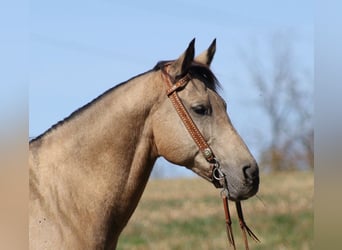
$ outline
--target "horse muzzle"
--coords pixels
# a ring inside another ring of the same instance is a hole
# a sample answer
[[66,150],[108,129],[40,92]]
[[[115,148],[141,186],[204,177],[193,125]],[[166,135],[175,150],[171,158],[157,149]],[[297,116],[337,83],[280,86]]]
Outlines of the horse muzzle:
[[238,184],[235,182],[230,182],[229,179],[230,178],[226,179],[228,192],[229,193],[228,198],[233,201],[238,201],[245,200],[252,197],[253,196],[258,192],[260,179],[259,180],[259,176],[257,176],[252,179],[246,179]]
[[260,180],[259,174],[259,170],[256,162],[254,165],[250,165],[242,168],[242,173],[233,169],[225,168],[221,168],[219,164],[215,165],[212,169],[212,179],[211,181],[216,188],[222,188],[227,191],[227,195],[230,200],[236,201],[245,200],[253,196],[258,192]]

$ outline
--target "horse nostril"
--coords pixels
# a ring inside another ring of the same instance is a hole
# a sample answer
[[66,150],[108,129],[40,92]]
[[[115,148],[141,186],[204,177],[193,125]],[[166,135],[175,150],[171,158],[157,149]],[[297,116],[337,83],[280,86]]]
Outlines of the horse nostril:
[[251,165],[247,165],[243,167],[243,173],[245,178],[251,180],[253,180],[259,177],[259,172],[257,164],[249,164]]

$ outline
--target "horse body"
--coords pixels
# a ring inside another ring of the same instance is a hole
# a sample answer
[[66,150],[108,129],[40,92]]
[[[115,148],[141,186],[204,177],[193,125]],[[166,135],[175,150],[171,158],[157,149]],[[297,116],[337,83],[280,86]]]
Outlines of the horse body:
[[[159,69],[154,69],[110,90],[89,104],[74,113],[64,121],[56,125],[42,135],[30,142],[29,167],[30,189],[30,218],[29,223],[30,249],[114,249],[120,234],[136,207],[144,189],[155,161],[161,155],[171,162],[185,166],[206,179],[209,167],[184,127],[165,94],[165,86]],[[200,77],[194,77],[188,85],[179,94],[202,131],[204,136],[220,159],[227,178],[233,200],[246,199],[257,192],[259,182],[255,160],[231,124],[225,110],[224,103],[217,93],[204,84]],[[175,78],[192,68],[194,59],[189,46],[186,52],[171,64],[169,76]],[[209,65],[213,56],[212,45],[205,53],[197,57],[197,61]],[[204,115],[196,111],[199,105],[212,110],[212,114]],[[210,72],[203,67],[207,77]]]

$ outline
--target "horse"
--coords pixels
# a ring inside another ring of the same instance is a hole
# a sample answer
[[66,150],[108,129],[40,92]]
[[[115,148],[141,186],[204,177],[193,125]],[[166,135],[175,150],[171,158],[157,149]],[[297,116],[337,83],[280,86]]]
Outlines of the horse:
[[[174,164],[186,167],[213,184],[217,188],[225,185],[229,193],[229,200],[236,201],[248,199],[257,193],[259,184],[259,172],[257,163],[244,142],[232,124],[227,112],[227,105],[218,92],[220,84],[210,68],[216,49],[216,38],[205,51],[195,57],[194,38],[185,50],[177,59],[159,62],[154,68],[110,89],[50,128],[29,142],[29,249],[115,249],[120,234],[132,215],[141,197],[156,159],[162,157]],[[185,123],[170,99],[170,94],[176,94],[185,112],[201,138],[196,139]],[[206,148],[199,147],[202,141]]]

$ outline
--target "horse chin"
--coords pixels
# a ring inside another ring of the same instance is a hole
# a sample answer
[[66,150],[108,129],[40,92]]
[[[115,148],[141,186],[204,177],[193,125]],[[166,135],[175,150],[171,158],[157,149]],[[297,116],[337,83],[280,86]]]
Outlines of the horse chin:
[[204,171],[197,168],[192,168],[191,170],[197,174],[199,176],[213,184],[216,188],[223,188],[223,183],[220,181],[212,177],[212,175],[211,171]]
[[224,185],[223,185],[222,181],[218,180],[214,178],[211,180],[210,180],[215,187],[218,188],[223,188]]
[[234,201],[239,201],[246,200],[254,196],[258,191],[258,189],[259,183],[254,183],[247,186],[248,185],[243,185],[243,186],[238,188],[232,186],[228,184],[229,200]]

